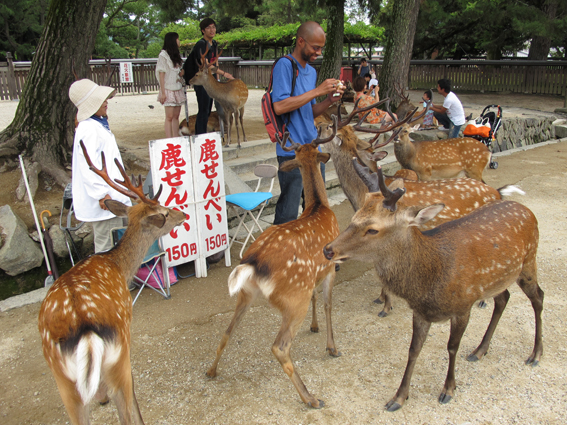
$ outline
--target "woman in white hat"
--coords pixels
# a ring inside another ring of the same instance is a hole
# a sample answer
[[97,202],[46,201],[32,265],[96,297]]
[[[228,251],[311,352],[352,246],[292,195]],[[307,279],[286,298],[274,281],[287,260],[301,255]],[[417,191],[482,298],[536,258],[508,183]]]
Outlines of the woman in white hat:
[[69,90],[69,97],[78,109],[77,116],[78,125],[75,132],[72,163],[72,189],[74,210],[77,219],[86,222],[90,222],[93,228],[95,252],[103,252],[112,248],[112,243],[110,230],[115,227],[123,227],[123,221],[121,217],[117,217],[108,210],[103,201],[109,199],[117,200],[128,206],[132,205],[130,198],[113,189],[99,176],[90,170],[79,143],[82,139],[92,163],[98,168],[102,167],[101,153],[104,152],[108,174],[111,179],[117,178],[122,180],[122,176],[114,161],[115,157],[122,163],[121,155],[114,136],[109,127],[107,117],[108,99],[114,95],[115,90],[110,87],[100,86],[88,79],[83,79],[73,83]]
[[170,32],[165,35],[163,48],[159,55],[155,71],[160,87],[157,100],[165,107],[165,122],[164,126],[166,138],[177,137],[179,130],[179,118],[181,107],[185,101],[185,94],[182,88],[183,62],[179,50],[180,43],[178,34],[174,32]]

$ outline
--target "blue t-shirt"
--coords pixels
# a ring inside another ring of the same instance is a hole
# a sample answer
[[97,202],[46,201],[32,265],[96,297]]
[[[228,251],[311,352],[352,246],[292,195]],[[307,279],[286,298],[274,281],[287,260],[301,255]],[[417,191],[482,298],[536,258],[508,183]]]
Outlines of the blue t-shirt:
[[[299,144],[304,144],[309,143],[317,137],[317,131],[314,123],[314,119],[312,107],[316,103],[315,98],[300,108],[289,113],[289,117],[286,121],[286,128],[290,134],[290,138],[295,142]],[[291,96],[292,74],[292,63],[285,58],[277,62],[274,71],[272,94],[272,100],[274,103],[285,99]],[[308,64],[304,68],[296,61],[299,72],[294,89],[293,96],[297,96],[314,89],[316,86],[317,75],[315,69]],[[285,152],[278,143],[276,146],[276,154],[279,156],[295,156],[294,152]]]

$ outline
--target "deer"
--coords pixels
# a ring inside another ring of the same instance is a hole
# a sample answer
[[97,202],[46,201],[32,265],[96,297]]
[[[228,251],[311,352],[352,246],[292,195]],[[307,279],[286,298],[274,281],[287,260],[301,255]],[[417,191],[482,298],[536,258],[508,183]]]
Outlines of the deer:
[[318,146],[329,141],[335,136],[337,122],[335,117],[330,136],[322,139],[320,128],[317,138],[308,144],[300,145],[292,141],[286,131],[283,140],[277,139],[284,150],[295,151],[296,158],[280,165],[281,171],[288,172],[296,168],[300,169],[303,179],[305,198],[305,209],[299,218],[290,222],[269,227],[260,235],[246,251],[240,263],[231,273],[228,279],[229,294],[238,296],[234,315],[217,348],[215,361],[205,374],[212,378],[217,376],[218,363],[232,333],[255,298],[261,293],[269,300],[270,304],[279,310],[282,316],[282,323],[271,351],[277,359],[297,390],[302,401],[312,408],[321,408],[325,403],[310,394],[297,372],[290,355],[291,344],[307,313],[315,288],[321,283],[323,287],[327,329],[327,350],[332,357],[341,356],[334,343],[331,318],[332,302],[332,290],[335,274],[335,264],[325,259],[322,248],[339,234],[338,222],[329,204],[323,179],[319,167],[321,162],[327,162],[330,155],[318,151]]
[[92,162],[82,141],[79,142],[90,168],[115,190],[141,202],[130,207],[113,200],[105,200],[106,207],[117,216],[128,216],[129,222],[126,232],[117,245],[109,251],[93,255],[81,261],[55,281],[48,291],[39,311],[38,324],[44,356],[53,375],[72,424],[90,424],[88,405],[93,399],[106,404],[109,395],[116,405],[121,425],[133,423],[144,424],[135,394],[130,357],[130,327],[132,319],[132,299],[127,286],[137,271],[147,251],[157,238],[166,234],[185,221],[185,213],[161,206],[157,200],[161,192],[161,186],[154,198],[147,198],[143,193],[141,176],[130,179],[119,161],[114,159],[124,179],[115,182],[108,176],[104,154],[100,154],[102,166],[99,170]]
[[247,141],[243,125],[243,121],[244,107],[248,98],[248,89],[245,83],[240,79],[233,79],[223,83],[216,80],[212,75],[216,69],[214,65],[218,60],[218,56],[210,65],[205,58],[208,52],[208,45],[204,54],[201,54],[201,63],[199,66],[199,70],[189,82],[193,85],[202,85],[210,96],[219,102],[224,111],[225,117],[225,128],[227,128],[227,137],[225,147],[230,147],[233,116],[237,135],[238,148],[241,148],[240,134],[238,129],[239,123],[242,130],[243,142]]
[[[467,177],[475,179],[484,183],[483,172],[490,162],[491,152],[485,144],[473,138],[465,137],[433,141],[411,141],[409,134],[420,126],[418,125],[412,128],[409,124],[422,117],[428,109],[429,105],[419,116],[402,125],[393,135],[394,143],[394,152],[397,160],[403,168],[411,169],[418,174],[419,180],[424,181],[439,179],[455,178],[464,173]],[[415,114],[417,108],[409,116]]]
[[[420,230],[429,230],[442,223],[459,218],[471,212],[478,207],[513,193],[524,193],[514,185],[508,185],[497,189],[473,179],[467,178],[449,179],[426,181],[417,181],[417,174],[411,170],[401,169],[396,172],[394,176],[385,176],[386,185],[391,184],[397,177],[403,179],[401,183],[407,191],[405,198],[406,204],[412,206],[426,206],[433,203],[442,203],[446,206],[442,213],[420,226]],[[386,123],[379,128],[362,127],[363,119],[353,126],[347,125],[358,111],[355,104],[353,111],[344,121],[341,117],[341,110],[337,111],[339,130],[335,139],[323,146],[331,155],[342,188],[356,213],[363,206],[369,189],[373,187],[366,177],[370,171],[377,172],[376,162],[371,160],[376,158],[376,154],[368,155],[364,161],[353,130],[369,132],[376,134],[369,144],[379,147],[388,144],[375,145],[374,141],[382,134],[395,129],[403,124],[403,120],[396,123]],[[373,302],[384,305],[378,316],[385,317],[389,314],[392,308],[391,298],[383,287],[381,295]],[[351,129],[349,134],[345,129]],[[481,307],[486,305],[482,302]],[[410,119],[409,115],[406,120]]]
[[536,259],[539,235],[537,219],[528,208],[517,202],[497,200],[484,205],[465,216],[424,232],[418,228],[444,210],[444,204],[432,204],[425,207],[406,205],[404,189],[395,181],[388,188],[379,167],[376,182],[381,192],[368,194],[365,204],[354,216],[347,229],[323,249],[325,257],[339,264],[350,259],[373,263],[380,278],[389,291],[405,299],[413,312],[413,333],[406,369],[401,383],[395,395],[385,406],[386,410],[393,411],[400,409],[408,397],[411,378],[418,357],[432,323],[450,320],[451,330],[448,343],[449,363],[446,380],[438,401],[444,404],[450,402],[456,389],[455,374],[456,357],[462,336],[468,324],[471,308],[476,301],[494,297],[494,311],[486,332],[479,346],[467,357],[467,361],[479,361],[487,352],[496,327],[510,296],[508,289],[515,281],[531,301],[535,316],[535,340],[533,350],[525,363],[534,366],[539,364],[543,352],[542,335],[542,315],[544,294],[538,284]]
[[404,90],[400,83],[394,83],[393,86],[395,92],[401,100],[397,107],[396,112],[400,119],[404,119],[411,111],[415,109],[415,105],[410,101],[409,95],[405,94]]
[[[190,136],[195,134],[195,126],[197,114],[189,116],[188,124],[186,118],[181,122],[179,126],[179,136]],[[207,132],[221,131],[218,112],[216,111],[212,111],[209,116],[207,127]]]

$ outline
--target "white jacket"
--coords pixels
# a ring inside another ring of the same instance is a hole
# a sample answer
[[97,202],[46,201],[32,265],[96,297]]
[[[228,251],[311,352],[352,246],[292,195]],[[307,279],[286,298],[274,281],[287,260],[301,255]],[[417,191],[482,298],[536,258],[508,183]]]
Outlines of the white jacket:
[[165,50],[161,50],[161,51],[158,57],[158,61],[156,65],[155,74],[158,81],[161,85],[159,74],[161,72],[165,73],[165,80],[164,78],[165,85],[165,89],[173,91],[180,90],[182,89],[182,81],[179,73],[182,69],[182,67],[174,67],[174,64]]
[[123,180],[122,176],[114,161],[115,157],[122,163],[121,156],[114,135],[101,124],[90,118],[79,123],[75,133],[72,162],[72,191],[75,214],[78,220],[89,222],[105,220],[116,216],[109,211],[101,209],[98,201],[109,194],[111,198],[129,206],[133,205],[130,198],[113,189],[99,176],[90,170],[79,143],[82,139],[92,163],[100,170],[102,166],[101,152],[104,152],[107,170],[111,179]]

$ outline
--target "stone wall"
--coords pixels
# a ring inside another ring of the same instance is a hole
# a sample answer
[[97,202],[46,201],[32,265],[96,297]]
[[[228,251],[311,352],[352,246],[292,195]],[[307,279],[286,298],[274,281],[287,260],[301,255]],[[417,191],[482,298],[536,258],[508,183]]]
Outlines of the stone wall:
[[554,117],[531,117],[529,118],[506,118],[502,119],[502,126],[497,130],[496,141],[492,146],[493,152],[500,152],[515,148],[534,144],[553,139],[555,139],[555,129],[552,123],[557,119]]

